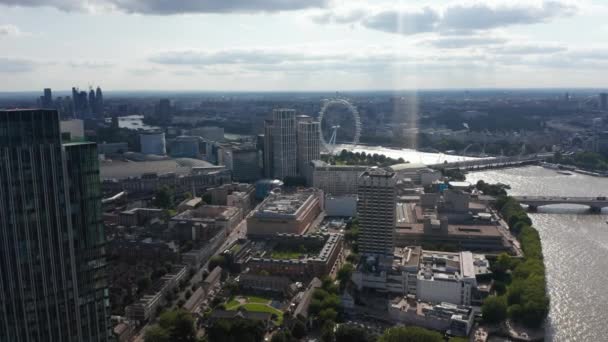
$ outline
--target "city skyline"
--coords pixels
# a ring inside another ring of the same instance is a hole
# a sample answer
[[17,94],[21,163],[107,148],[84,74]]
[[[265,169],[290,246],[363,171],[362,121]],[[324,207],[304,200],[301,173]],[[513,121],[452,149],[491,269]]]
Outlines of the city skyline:
[[0,91],[29,91],[46,88],[68,90],[74,85],[103,84],[106,88],[121,90],[189,90],[284,91],[474,88],[603,87],[608,63],[608,48],[603,38],[608,31],[603,19],[608,11],[608,5],[599,1],[488,1],[484,2],[446,1],[412,1],[406,2],[372,1],[227,1],[220,4],[203,1],[167,5],[138,1],[97,0],[93,1],[30,1],[24,6],[13,0],[2,0],[0,4],[0,44],[5,50],[0,56],[0,75],[12,81],[0,86]]

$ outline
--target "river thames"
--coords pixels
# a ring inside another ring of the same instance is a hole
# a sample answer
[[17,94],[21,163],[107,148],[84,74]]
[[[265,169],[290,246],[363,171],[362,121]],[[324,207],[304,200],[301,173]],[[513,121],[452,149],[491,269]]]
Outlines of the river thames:
[[[604,341],[608,340],[608,251],[608,217],[606,207],[601,215],[587,214],[584,208],[572,205],[540,207],[538,213],[530,214],[533,224],[540,232],[547,274],[547,285],[551,303],[546,335],[547,341]],[[476,172],[467,174],[467,180],[474,183],[481,179],[490,183],[502,182],[511,186],[510,194],[515,195],[596,196],[608,196],[608,179],[576,174],[569,176],[559,174],[555,171],[536,166],[529,167]]]

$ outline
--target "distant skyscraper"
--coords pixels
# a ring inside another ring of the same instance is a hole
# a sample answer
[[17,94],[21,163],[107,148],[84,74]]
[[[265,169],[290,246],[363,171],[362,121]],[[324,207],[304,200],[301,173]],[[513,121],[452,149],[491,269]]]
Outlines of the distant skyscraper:
[[273,147],[272,151],[273,155],[273,177],[281,180],[289,176],[297,176],[297,152],[296,129],[296,112],[292,109],[274,109],[273,114],[272,135]]
[[266,120],[264,128],[265,131],[263,145],[263,169],[264,177],[269,178],[273,178],[273,147],[272,130],[273,128],[272,124],[272,120]]
[[170,122],[171,120],[171,116],[173,113],[173,107],[170,99],[160,99],[158,104],[156,108],[156,118],[162,122]]
[[608,110],[608,93],[600,93],[600,109],[603,110]]
[[394,246],[395,216],[396,206],[396,179],[394,173],[383,170],[370,170],[362,173],[359,178],[357,191],[358,193],[358,212],[360,225],[359,250],[362,255],[385,257],[392,257]]
[[140,143],[141,153],[145,154],[164,155],[166,154],[166,144],[165,133],[159,132],[149,132],[140,134]]
[[72,97],[75,98],[78,91],[79,90],[75,87],[72,87]]
[[317,121],[313,121],[311,117],[305,116],[307,117],[298,117],[297,130],[297,157],[298,171],[300,175],[309,178],[310,162],[313,160],[320,160],[320,123]]
[[89,113],[91,114],[95,114],[96,106],[97,106],[96,97],[95,91],[91,88],[89,92],[88,99],[88,103]]
[[88,99],[86,91],[80,91],[78,88],[74,87],[72,89],[72,95],[73,107],[74,117],[79,118],[83,118],[89,115],[90,113],[89,99]]
[[43,97],[41,99],[41,104],[42,108],[44,108],[48,109],[53,108],[53,103],[52,90],[49,88],[45,88]]
[[103,93],[100,87],[98,86],[96,90],[95,99],[94,113],[97,118],[102,119],[104,118],[104,104]]
[[105,254],[105,240],[101,212],[98,157],[95,143],[62,143],[58,113],[53,110],[15,110],[0,112],[0,237],[0,337],[0,341],[109,341],[110,333]]

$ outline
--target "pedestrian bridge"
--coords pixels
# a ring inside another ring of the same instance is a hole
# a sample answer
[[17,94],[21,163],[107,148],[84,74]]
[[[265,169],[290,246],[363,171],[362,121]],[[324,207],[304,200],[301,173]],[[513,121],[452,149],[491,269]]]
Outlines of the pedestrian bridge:
[[528,205],[530,210],[535,210],[539,207],[550,205],[563,204],[572,204],[581,205],[589,207],[592,212],[601,212],[602,208],[608,207],[608,198],[604,196],[594,197],[579,197],[557,196],[514,196],[514,198],[522,204]]

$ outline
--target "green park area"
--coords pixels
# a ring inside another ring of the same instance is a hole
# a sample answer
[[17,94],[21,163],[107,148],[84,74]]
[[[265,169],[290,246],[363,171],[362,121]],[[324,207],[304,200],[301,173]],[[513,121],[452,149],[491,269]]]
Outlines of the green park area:
[[226,310],[237,310],[241,308],[247,311],[254,312],[263,312],[273,314],[277,317],[274,321],[277,325],[281,325],[283,321],[283,312],[269,305],[271,300],[266,298],[253,296],[239,296],[232,299],[225,304]]
[[271,252],[271,258],[281,260],[298,259],[305,254],[302,253],[297,251],[276,251],[276,250]]
[[294,259],[298,259],[306,255],[315,255],[319,253],[322,248],[322,244],[301,244],[297,245],[284,243],[280,243],[273,247],[270,256],[272,259],[285,260]]

